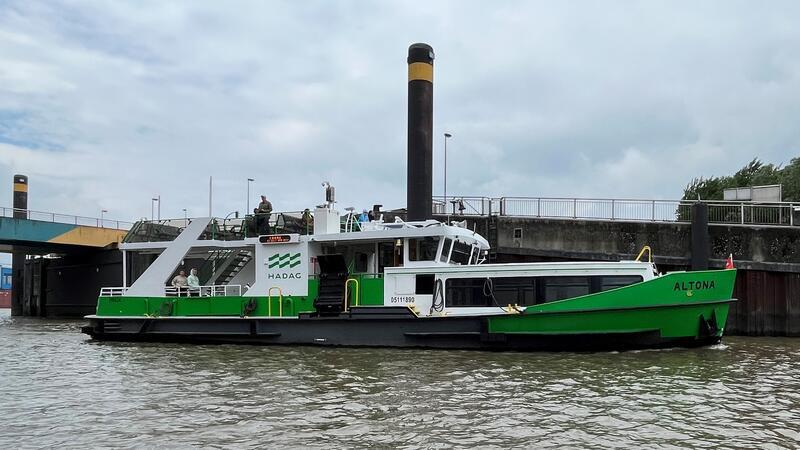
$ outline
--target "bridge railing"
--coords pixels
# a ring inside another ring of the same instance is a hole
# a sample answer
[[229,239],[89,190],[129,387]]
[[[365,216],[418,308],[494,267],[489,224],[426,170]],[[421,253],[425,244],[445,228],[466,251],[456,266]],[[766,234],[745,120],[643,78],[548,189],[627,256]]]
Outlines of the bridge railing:
[[0,217],[14,218],[15,216],[30,220],[85,226],[126,230],[130,229],[133,223],[124,221],[101,218],[62,214],[60,213],[18,209],[16,208],[0,207]]
[[[690,222],[692,206],[696,201],[676,200],[608,199],[592,198],[518,197],[489,197],[468,196],[464,197],[434,197],[433,202],[433,214],[447,214],[457,216],[483,216],[494,215],[514,217],[528,217],[587,220],[662,222]],[[721,224],[760,225],[773,226],[800,226],[800,203],[779,202],[706,201],[709,209],[709,223]]]

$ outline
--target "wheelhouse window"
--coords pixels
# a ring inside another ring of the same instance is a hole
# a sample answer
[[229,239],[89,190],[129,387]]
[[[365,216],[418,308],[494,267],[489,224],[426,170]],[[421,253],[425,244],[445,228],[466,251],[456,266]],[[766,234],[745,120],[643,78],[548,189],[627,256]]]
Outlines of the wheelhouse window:
[[613,275],[609,276],[554,276],[520,277],[470,278],[450,278],[445,283],[446,305],[450,307],[482,307],[513,304],[528,306],[571,298],[634,284],[643,281],[642,276]]
[[472,246],[469,244],[464,243],[459,241],[455,241],[453,247],[452,253],[450,258],[450,262],[458,264],[465,265],[469,264],[471,254]]
[[448,262],[450,254],[450,252],[453,241],[451,238],[444,238],[444,240],[442,248],[442,252],[440,258],[440,262],[444,262],[444,263]]
[[439,237],[425,237],[423,238],[414,238],[408,239],[409,253],[409,261],[435,261],[436,256],[439,244]]
[[470,260],[469,264],[473,265],[478,264],[478,262],[480,255],[480,249],[478,246],[474,245],[472,247]]

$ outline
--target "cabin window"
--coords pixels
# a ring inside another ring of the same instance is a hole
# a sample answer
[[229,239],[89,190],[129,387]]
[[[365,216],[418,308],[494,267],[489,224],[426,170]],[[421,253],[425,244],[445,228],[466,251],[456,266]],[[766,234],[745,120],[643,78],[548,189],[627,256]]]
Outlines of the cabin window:
[[542,289],[543,297],[544,302],[554,301],[586,295],[591,292],[591,284],[590,277],[586,276],[555,276],[551,277],[542,277],[539,281],[543,282],[544,285]]
[[446,281],[445,285],[446,305],[450,307],[480,307],[493,306],[490,296],[484,295],[484,289],[485,278],[453,278]]
[[467,244],[459,241],[455,241],[453,247],[452,254],[450,260],[454,263],[464,265],[468,264],[470,258],[472,245]]
[[417,274],[416,277],[416,286],[415,293],[423,295],[432,295],[434,287],[434,274]]
[[600,292],[618,288],[641,282],[644,278],[642,276],[616,275],[611,276],[602,276],[594,277],[598,283],[596,290]]
[[365,273],[369,272],[368,264],[369,260],[369,254],[360,252],[355,252],[354,257],[352,263],[351,273]]
[[393,242],[379,242],[378,245],[378,272],[383,273],[385,267],[395,267],[395,248]]
[[409,261],[435,261],[436,255],[438,249],[439,241],[439,237],[426,237],[422,238],[414,238],[408,239],[409,253]]
[[445,282],[446,304],[450,307],[481,307],[513,304],[527,306],[571,298],[634,284],[643,281],[642,276],[618,275],[611,276],[550,276],[528,277],[499,277],[491,278],[491,282],[487,284],[487,278],[451,278]]
[[449,238],[445,238],[443,243],[441,256],[440,257],[440,262],[444,262],[444,263],[448,262],[448,261],[453,240]]

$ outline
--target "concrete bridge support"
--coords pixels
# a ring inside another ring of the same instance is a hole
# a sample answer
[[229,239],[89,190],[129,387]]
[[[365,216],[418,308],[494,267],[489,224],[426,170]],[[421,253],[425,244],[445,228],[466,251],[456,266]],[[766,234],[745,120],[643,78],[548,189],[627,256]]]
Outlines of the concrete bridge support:
[[[12,294],[11,309],[12,315],[23,315],[23,302],[24,290],[23,290],[25,254],[19,251],[12,252]],[[25,219],[26,215],[28,194],[28,176],[18,174],[13,177],[13,206],[14,210],[13,215],[14,218]]]

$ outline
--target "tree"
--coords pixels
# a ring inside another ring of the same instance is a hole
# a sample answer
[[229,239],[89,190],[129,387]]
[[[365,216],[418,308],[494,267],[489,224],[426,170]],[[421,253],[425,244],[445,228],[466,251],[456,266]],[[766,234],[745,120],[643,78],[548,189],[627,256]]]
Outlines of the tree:
[[[782,200],[788,202],[800,202],[800,156],[792,159],[788,165],[783,167],[772,164],[764,164],[756,158],[751,161],[733,175],[707,178],[694,178],[684,189],[683,200],[723,200],[723,193],[725,189],[731,188],[778,184],[782,184]],[[753,223],[777,225],[785,225],[793,222],[796,213],[792,207],[781,205],[748,205],[750,206],[732,207],[722,206],[709,211],[709,220],[713,222],[732,223]],[[679,207],[676,213],[679,220],[689,220],[690,216],[688,207]]]
[[789,164],[783,167],[772,164],[764,164],[756,158],[751,161],[733,175],[705,178],[699,177],[692,180],[684,189],[683,200],[723,200],[723,189],[759,185],[781,184],[783,200],[795,202],[800,200],[800,156],[791,160]]

